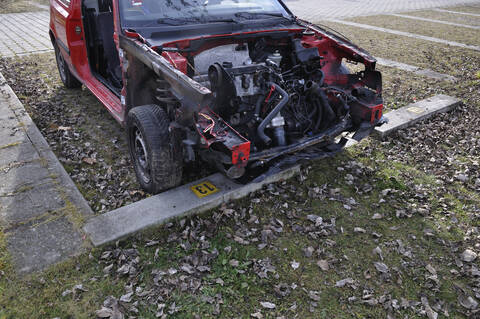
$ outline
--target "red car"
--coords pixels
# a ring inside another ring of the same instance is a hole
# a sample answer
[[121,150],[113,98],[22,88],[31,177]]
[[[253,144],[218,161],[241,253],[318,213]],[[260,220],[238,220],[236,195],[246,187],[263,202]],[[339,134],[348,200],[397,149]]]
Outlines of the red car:
[[[126,128],[131,156],[139,183],[147,192],[156,193],[176,186],[181,182],[183,165],[200,159],[216,166],[231,178],[238,179],[250,172],[260,172],[303,159],[327,155],[340,150],[347,140],[339,137],[351,133],[357,141],[367,136],[374,127],[383,123],[382,81],[373,57],[337,33],[298,19],[281,0],[51,0],[50,36],[55,50],[60,77],[67,88],[75,88],[84,85],[101,101],[118,122]],[[352,74],[345,66],[345,62],[364,65],[364,70]]]

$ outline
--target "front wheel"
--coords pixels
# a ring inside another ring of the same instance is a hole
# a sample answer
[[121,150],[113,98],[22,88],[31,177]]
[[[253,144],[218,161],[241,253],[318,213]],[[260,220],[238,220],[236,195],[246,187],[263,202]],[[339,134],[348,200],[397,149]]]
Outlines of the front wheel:
[[130,153],[138,181],[142,188],[149,193],[155,194],[179,185],[182,177],[183,163],[182,144],[179,136],[175,131],[169,132],[169,126],[170,122],[166,113],[158,105],[145,105],[131,109],[127,117],[127,130]]

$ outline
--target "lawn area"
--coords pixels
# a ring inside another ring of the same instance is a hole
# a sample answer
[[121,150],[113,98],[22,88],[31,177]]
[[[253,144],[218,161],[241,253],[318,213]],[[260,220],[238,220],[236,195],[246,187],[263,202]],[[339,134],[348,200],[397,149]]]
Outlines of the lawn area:
[[416,16],[424,18],[439,20],[449,22],[469,25],[474,26],[480,26],[480,17],[461,15],[447,12],[429,11],[412,11],[405,14],[412,16]]
[[237,201],[203,215],[181,220],[164,227],[156,228],[110,247],[100,248],[42,273],[19,280],[7,268],[1,280],[2,291],[0,305],[7,305],[1,312],[8,318],[92,318],[96,310],[119,311],[140,317],[198,318],[248,318],[252,313],[256,317],[343,318],[360,317],[383,318],[389,313],[415,318],[430,307],[441,313],[451,313],[458,319],[465,310],[458,304],[459,290],[472,295],[473,278],[471,273],[479,264],[461,262],[461,255],[467,248],[478,249],[478,214],[472,209],[480,207],[480,200],[472,184],[455,181],[446,185],[437,176],[426,173],[400,159],[386,159],[396,153],[397,142],[392,140],[382,144],[372,141],[363,143],[334,158],[315,162],[302,171],[302,175],[289,181],[270,186],[246,199]]
[[479,35],[480,31],[467,28],[453,26],[410,19],[398,17],[386,16],[370,16],[366,17],[359,17],[350,20],[355,22],[374,26],[417,34],[458,42],[471,45],[480,45],[480,39]]

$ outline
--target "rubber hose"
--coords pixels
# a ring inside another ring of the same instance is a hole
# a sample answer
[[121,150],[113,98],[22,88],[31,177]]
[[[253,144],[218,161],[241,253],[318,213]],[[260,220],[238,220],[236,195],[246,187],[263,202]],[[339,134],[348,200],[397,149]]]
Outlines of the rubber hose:
[[314,130],[314,132],[318,132],[320,125],[322,121],[323,116],[322,107],[318,100],[314,100],[314,104],[318,111],[318,115]]
[[318,84],[314,82],[310,81],[305,84],[305,92],[309,95],[313,95],[314,98],[317,98],[321,105],[323,110],[322,115],[326,115],[327,116],[322,116],[322,122],[328,122],[332,121],[335,117],[335,113],[334,113],[332,108],[325,93]]
[[268,83],[269,86],[273,86],[280,94],[282,97],[281,101],[275,107],[265,118],[260,124],[257,129],[257,133],[261,140],[268,146],[271,142],[271,138],[268,137],[264,132],[266,127],[277,115],[285,106],[288,102],[289,101],[289,97],[288,93],[283,90],[280,86],[275,83]]

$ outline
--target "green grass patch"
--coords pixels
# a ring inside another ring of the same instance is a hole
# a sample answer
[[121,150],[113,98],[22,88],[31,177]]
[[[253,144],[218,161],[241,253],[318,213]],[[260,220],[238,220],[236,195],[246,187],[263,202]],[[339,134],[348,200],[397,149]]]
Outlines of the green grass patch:
[[390,29],[423,35],[446,40],[458,42],[471,45],[480,45],[480,40],[478,36],[479,30],[475,30],[467,28],[453,26],[399,17],[393,16],[383,16],[378,16],[358,17],[350,20],[355,22]]

